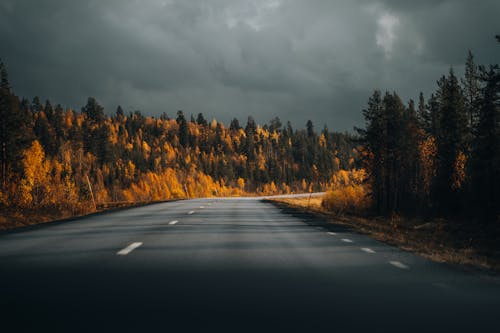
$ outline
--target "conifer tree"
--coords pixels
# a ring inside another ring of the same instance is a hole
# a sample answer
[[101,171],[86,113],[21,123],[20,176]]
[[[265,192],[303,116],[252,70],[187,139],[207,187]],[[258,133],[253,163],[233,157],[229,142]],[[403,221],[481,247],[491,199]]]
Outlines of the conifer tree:
[[481,80],[483,84],[482,92],[482,96],[479,107],[479,111],[472,156],[472,175],[473,197],[477,211],[486,219],[492,221],[500,212],[500,102],[500,70],[498,66],[491,66],[489,69],[481,68]]
[[177,116],[176,121],[179,127],[178,135],[179,139],[179,142],[182,147],[187,147],[187,146],[189,142],[189,134],[187,122],[184,115],[183,111],[179,110],[177,113]]
[[104,111],[103,107],[99,104],[95,98],[91,97],[89,97],[87,101],[87,103],[82,109],[82,113],[86,115],[89,120],[94,123],[100,123],[104,121]]
[[466,147],[468,133],[467,118],[463,93],[457,78],[451,69],[448,77],[442,79],[438,82],[439,86],[438,94],[440,119],[439,117],[439,132],[436,137],[437,141],[438,155],[435,194],[435,200],[438,205],[439,212],[443,214],[456,213],[461,206],[462,200],[462,183],[463,179],[458,179],[457,163],[459,159],[466,151]]
[[467,118],[468,124],[469,134],[467,138],[469,144],[470,144],[473,136],[473,130],[476,125],[478,116],[478,110],[480,94],[480,87],[478,66],[474,62],[474,57],[471,51],[469,50],[465,66],[465,72],[464,77],[461,81],[463,86],[465,107],[468,119]]
[[13,174],[13,172],[18,171],[21,156],[21,152],[25,144],[23,137],[26,133],[26,120],[20,110],[18,98],[12,93],[8,77],[7,70],[0,60],[0,151],[0,160],[1,164],[0,175],[1,179],[0,190],[5,191],[10,178]]
[[231,120],[230,125],[230,130],[233,132],[235,132],[241,129],[241,127],[238,120],[239,119],[233,118],[233,120]]
[[202,113],[199,113],[197,117],[196,122],[197,124],[205,127],[208,126],[208,123],[206,119],[205,118]]
[[370,182],[374,207],[376,212],[380,214],[384,214],[387,203],[386,174],[385,166],[386,164],[386,140],[387,126],[385,121],[384,110],[380,91],[376,90],[368,100],[368,108],[362,111],[366,122],[365,129],[356,129],[360,137],[360,142],[364,147],[365,151],[362,157],[362,166],[368,170],[368,181]]

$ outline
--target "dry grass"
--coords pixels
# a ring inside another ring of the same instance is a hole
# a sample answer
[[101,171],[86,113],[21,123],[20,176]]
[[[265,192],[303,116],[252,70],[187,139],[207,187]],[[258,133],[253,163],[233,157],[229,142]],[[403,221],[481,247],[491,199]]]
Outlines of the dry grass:
[[7,230],[39,224],[76,216],[70,212],[47,210],[41,210],[37,211],[25,210],[22,211],[9,209],[4,209],[0,211],[0,230]]
[[276,199],[272,201],[281,206],[292,210],[311,213],[325,218],[331,223],[343,225],[357,232],[365,234],[375,239],[398,247],[406,251],[410,251],[436,262],[458,265],[464,268],[500,273],[500,245],[498,241],[500,233],[499,228],[472,228],[470,223],[466,224],[462,222],[439,219],[428,221],[421,219],[406,219],[396,216],[392,218],[385,218],[375,217],[369,218],[352,215],[341,215],[326,210],[321,204],[321,197],[316,197],[313,204],[307,205],[307,200],[301,199]]
[[322,197],[320,196],[310,196],[312,197],[289,198],[273,199],[273,201],[277,201],[292,205],[308,208],[315,210],[319,210],[323,207],[321,207],[322,203]]

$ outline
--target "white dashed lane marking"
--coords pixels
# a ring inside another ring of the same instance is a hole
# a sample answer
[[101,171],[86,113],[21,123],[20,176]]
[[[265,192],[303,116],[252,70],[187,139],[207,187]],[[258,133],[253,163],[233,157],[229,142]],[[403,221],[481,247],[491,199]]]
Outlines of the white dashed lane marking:
[[349,239],[344,238],[344,239],[341,240],[344,242],[349,243],[353,243],[353,241]]
[[179,221],[175,220],[168,223],[170,225],[174,225],[178,223],[178,222]]
[[398,268],[403,269],[408,269],[410,268],[406,265],[398,261],[389,261],[389,265],[390,264]]
[[202,209],[206,208],[203,206],[198,207],[201,209]]
[[338,235],[334,232],[327,232],[328,235]]
[[192,211],[190,211],[186,214],[191,215],[195,213],[196,212]]
[[372,253],[370,254],[376,253],[375,251],[369,248],[361,248],[361,250],[367,253]]
[[133,251],[135,249],[139,247],[144,244],[141,242],[135,242],[133,243],[121,250],[116,253],[118,255],[126,255]]

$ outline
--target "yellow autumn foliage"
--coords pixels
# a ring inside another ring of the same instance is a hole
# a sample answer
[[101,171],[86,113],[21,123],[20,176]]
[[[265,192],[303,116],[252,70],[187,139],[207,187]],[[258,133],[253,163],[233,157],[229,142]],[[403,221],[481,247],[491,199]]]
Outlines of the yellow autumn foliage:
[[366,173],[364,169],[354,169],[349,171],[341,170],[333,175],[329,188],[322,200],[322,206],[328,210],[338,214],[349,213],[360,213],[367,209],[370,205],[370,201],[367,189],[364,180],[366,177]]
[[19,187],[19,193],[18,191],[20,206],[29,207],[37,207],[43,205],[44,198],[47,193],[47,189],[49,182],[50,162],[45,159],[45,154],[43,149],[39,142],[36,139],[29,148],[23,152],[23,158],[22,163],[24,171],[24,176]]

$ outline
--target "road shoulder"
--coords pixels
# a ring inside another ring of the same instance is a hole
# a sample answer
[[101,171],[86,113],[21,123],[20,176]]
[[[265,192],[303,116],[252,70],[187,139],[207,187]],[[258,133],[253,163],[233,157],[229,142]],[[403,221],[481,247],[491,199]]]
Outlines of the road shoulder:
[[319,206],[317,202],[297,201],[290,199],[266,199],[265,201],[277,206],[285,213],[298,216],[314,225],[320,225],[326,228],[330,226],[336,228],[340,226],[358,233],[363,234],[382,242],[399,248],[405,251],[410,252],[439,263],[444,263],[468,272],[496,278],[500,278],[500,254],[494,245],[486,247],[456,241],[450,233],[448,224],[443,220],[436,220],[427,222],[420,220],[405,220],[399,219],[394,221],[377,217],[341,216],[326,211]]

